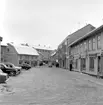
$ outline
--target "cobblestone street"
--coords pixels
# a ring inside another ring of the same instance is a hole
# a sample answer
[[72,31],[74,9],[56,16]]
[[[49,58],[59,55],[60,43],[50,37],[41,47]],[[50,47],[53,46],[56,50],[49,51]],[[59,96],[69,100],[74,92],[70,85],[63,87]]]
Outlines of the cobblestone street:
[[[99,85],[94,82],[88,81],[89,79],[92,80],[96,81],[97,79],[94,77],[89,76],[84,74],[82,74],[75,72],[70,72],[70,71],[57,68],[37,67],[39,68],[32,68],[31,70],[25,71],[21,71],[23,72],[19,75],[15,77],[10,77],[9,82],[8,80],[7,84],[2,84],[1,86],[0,105],[103,105],[103,86],[101,85]],[[100,81],[102,81],[101,79]]]

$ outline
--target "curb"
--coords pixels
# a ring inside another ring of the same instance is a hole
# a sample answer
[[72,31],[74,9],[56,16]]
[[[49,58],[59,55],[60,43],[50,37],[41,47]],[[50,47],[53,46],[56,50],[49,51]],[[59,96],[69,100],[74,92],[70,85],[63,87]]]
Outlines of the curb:
[[103,86],[103,83],[98,82],[91,80],[86,80],[88,81],[96,84],[101,85]]

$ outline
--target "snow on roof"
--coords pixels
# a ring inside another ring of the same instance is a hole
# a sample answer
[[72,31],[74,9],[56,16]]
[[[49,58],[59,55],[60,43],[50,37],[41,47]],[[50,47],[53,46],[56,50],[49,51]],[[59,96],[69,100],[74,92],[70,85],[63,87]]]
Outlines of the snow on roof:
[[52,50],[52,48],[50,47],[48,47],[44,45],[45,46],[39,45],[34,45],[33,47],[36,49],[41,49],[48,50]]
[[7,46],[7,43],[1,42],[2,47],[3,46]]
[[57,50],[54,50],[51,54],[51,56],[54,56],[57,52]]
[[100,30],[103,29],[103,25],[99,26],[101,27],[96,28],[93,30],[89,32],[83,36],[73,42],[68,46],[70,46],[76,43],[81,40],[82,40],[87,37],[94,34],[95,33]]
[[13,45],[18,54],[33,55],[39,55],[37,51],[35,51],[37,50],[29,46],[23,45],[16,45],[12,44],[11,43],[12,47]]
[[53,56],[57,53],[55,52],[50,55]]

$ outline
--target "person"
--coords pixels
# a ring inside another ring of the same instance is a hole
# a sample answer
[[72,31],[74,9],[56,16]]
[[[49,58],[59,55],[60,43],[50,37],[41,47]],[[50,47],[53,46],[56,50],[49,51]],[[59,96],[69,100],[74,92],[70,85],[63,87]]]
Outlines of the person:
[[70,71],[72,71],[72,63],[70,63]]

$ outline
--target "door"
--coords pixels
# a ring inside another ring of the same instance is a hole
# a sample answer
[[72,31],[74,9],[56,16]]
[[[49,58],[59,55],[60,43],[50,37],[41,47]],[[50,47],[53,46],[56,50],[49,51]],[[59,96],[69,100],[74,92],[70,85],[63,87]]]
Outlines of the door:
[[100,60],[101,60],[100,56],[98,56],[98,68],[97,73],[99,77],[101,75],[101,71],[100,66],[101,68],[101,64]]

